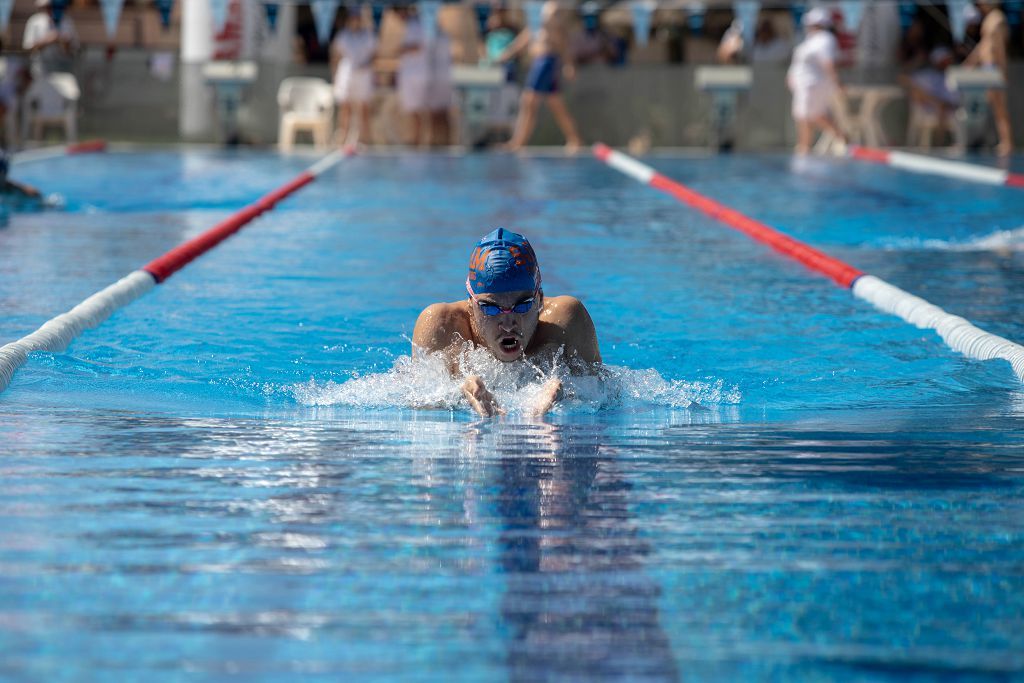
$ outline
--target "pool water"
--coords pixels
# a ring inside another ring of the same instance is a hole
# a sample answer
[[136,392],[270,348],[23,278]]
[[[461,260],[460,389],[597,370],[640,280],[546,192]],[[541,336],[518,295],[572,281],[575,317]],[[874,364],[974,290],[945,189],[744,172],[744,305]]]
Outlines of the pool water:
[[[938,336],[876,311],[818,275],[592,160],[412,154],[350,158],[59,354],[34,354],[0,398],[0,678],[23,680],[223,679],[650,680],[1000,680],[1024,676],[1024,391],[1005,361],[971,361],[946,348]],[[869,164],[773,155],[651,157],[657,170],[1010,340],[1024,341],[1024,192],[902,172]],[[11,341],[303,171],[314,159],[250,152],[167,151],[71,157],[14,166],[12,175],[64,198],[62,211],[10,212],[0,237],[0,343]],[[474,361],[512,411],[502,420],[476,420],[436,362],[408,358],[416,314],[430,302],[460,299],[468,254],[478,237],[499,226],[526,233],[538,252],[547,293],[578,295],[594,317],[609,377],[571,381],[572,395],[541,421],[516,410],[551,370]]]

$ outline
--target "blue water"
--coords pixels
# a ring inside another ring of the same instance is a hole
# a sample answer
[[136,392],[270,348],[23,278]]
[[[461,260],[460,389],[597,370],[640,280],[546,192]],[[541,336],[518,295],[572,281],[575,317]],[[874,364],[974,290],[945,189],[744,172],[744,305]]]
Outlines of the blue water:
[[[591,160],[410,155],[351,158],[59,354],[34,354],[0,399],[0,679],[21,680],[524,680],[1024,680],[1024,391],[1005,362],[971,362],[945,347],[937,336],[874,310],[823,278]],[[1012,340],[1024,341],[1024,193],[850,162],[739,155],[649,159],[663,173]],[[313,160],[256,153],[151,152],[72,157],[13,166],[12,175],[64,198],[62,211],[11,213],[0,232],[0,343],[11,341],[298,174]],[[595,319],[609,378],[582,384],[545,420],[528,419],[515,409],[536,384],[532,371],[478,363],[512,412],[505,420],[477,421],[437,365],[408,359],[412,322],[428,302],[459,299],[470,245],[497,225],[527,233],[539,254],[547,293],[579,295]]]

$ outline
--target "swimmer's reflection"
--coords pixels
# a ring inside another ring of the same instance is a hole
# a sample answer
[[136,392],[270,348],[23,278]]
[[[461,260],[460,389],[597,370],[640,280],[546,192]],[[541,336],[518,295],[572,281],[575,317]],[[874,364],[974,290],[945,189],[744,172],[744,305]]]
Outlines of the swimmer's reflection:
[[477,433],[473,439],[494,437],[493,452],[499,457],[497,511],[504,526],[499,539],[501,568],[507,576],[507,591],[502,602],[502,616],[510,630],[508,669],[512,681],[622,679],[675,680],[678,676],[669,642],[660,623],[658,608],[660,587],[643,571],[649,548],[630,519],[629,494],[631,487],[618,470],[614,452],[603,446],[603,430],[598,425],[558,426],[542,423],[522,426],[502,425],[500,434]]

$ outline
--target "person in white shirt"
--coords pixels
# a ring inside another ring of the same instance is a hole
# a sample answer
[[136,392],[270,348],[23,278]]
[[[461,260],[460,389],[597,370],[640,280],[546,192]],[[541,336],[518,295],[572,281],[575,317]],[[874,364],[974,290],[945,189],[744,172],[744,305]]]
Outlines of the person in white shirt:
[[55,21],[52,3],[48,0],[35,0],[37,10],[27,21],[23,37],[23,47],[30,55],[33,76],[38,79],[48,73],[60,71],[69,71],[71,66],[71,58],[78,44],[77,35],[72,21],[66,12],[62,14],[59,24]]
[[[335,100],[339,105],[338,124],[336,138],[341,145],[370,142],[370,107],[374,92],[373,62],[376,52],[377,40],[373,32],[364,22],[359,8],[351,8],[347,17],[345,27],[335,38],[331,46],[331,58],[335,65],[333,85]],[[354,111],[358,112],[359,124],[350,135],[350,125]]]
[[803,22],[807,36],[794,50],[793,59],[787,74],[787,84],[792,93],[792,113],[797,129],[797,142],[795,150],[797,154],[807,154],[811,148],[812,136],[816,130],[825,130],[845,143],[846,137],[836,126],[832,120],[830,111],[832,101],[840,86],[835,64],[838,53],[838,45],[835,36],[830,32],[831,18],[826,10],[816,6],[804,15]]

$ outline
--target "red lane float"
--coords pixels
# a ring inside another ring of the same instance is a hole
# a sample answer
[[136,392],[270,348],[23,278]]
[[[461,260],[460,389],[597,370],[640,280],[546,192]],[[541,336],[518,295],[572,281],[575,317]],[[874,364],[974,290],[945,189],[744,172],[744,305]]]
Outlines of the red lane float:
[[190,262],[238,231],[248,223],[263,213],[272,209],[278,202],[314,180],[316,176],[307,170],[285,185],[265,195],[255,202],[244,208],[200,235],[178,246],[147,264],[141,269],[151,274],[157,283],[161,283]]
[[101,152],[106,150],[107,144],[105,140],[90,140],[66,145],[65,152],[70,155],[89,153]]
[[[702,195],[671,179],[652,170],[648,174],[627,163],[628,168],[640,174],[626,172],[652,187],[673,196],[684,203],[770,247],[779,252],[796,260],[812,270],[822,274],[831,279],[844,288],[850,288],[854,281],[864,273],[847,264],[718,202]],[[594,149],[595,156],[607,163],[614,161],[621,163],[622,159],[615,156],[620,154],[599,143]]]
[[848,151],[848,156],[855,159],[877,163],[914,172],[938,175],[975,182],[1012,187],[1024,187],[1024,174],[1015,174],[1004,170],[979,165],[893,150],[888,150],[856,146],[851,146]]
[[332,152],[286,184],[270,192],[197,237],[182,244],[102,290],[92,295],[69,311],[52,318],[34,332],[16,341],[0,347],[0,392],[8,386],[15,371],[25,363],[30,353],[36,351],[62,352],[84,329],[97,327],[115,311],[140,297],[200,255],[208,251],[261,214],[272,209],[280,201],[311,182],[343,158],[352,154],[352,150]]
[[[679,183],[660,174],[650,167],[602,144],[596,144],[593,153],[605,163],[645,184],[669,194],[682,202],[802,263],[809,268],[825,275],[860,298],[887,312],[897,316],[919,328],[935,330],[947,345],[966,356],[980,360],[1001,359],[1009,362],[1017,378],[1024,383],[1024,346],[984,331],[963,318],[949,313],[874,276],[870,275],[692,190]],[[875,156],[878,151],[867,151],[868,156]]]

